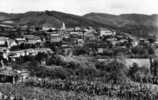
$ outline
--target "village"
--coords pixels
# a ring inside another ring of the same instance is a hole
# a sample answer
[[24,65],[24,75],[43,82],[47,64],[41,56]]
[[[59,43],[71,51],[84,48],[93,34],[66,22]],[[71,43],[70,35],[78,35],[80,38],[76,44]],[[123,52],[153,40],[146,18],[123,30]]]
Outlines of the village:
[[[139,38],[141,39],[136,38],[128,33],[120,32],[118,33],[116,30],[112,29],[104,28],[100,28],[96,29],[90,26],[88,27],[80,27],[78,26],[70,28],[67,28],[64,22],[62,23],[61,28],[55,28],[48,25],[45,25],[41,27],[30,26],[24,25],[17,28],[17,27],[9,25],[12,22],[6,21],[3,22],[1,22],[0,27],[0,45],[1,63],[2,69],[5,65],[4,61],[5,62],[9,62],[16,61],[18,58],[26,56],[35,56],[39,54],[39,53],[54,54],[61,54],[66,56],[81,55],[86,55],[95,57],[100,61],[104,61],[108,57],[112,58],[115,57],[123,55],[127,57],[126,58],[130,60],[130,64],[131,66],[134,62],[133,63],[131,58],[138,59],[140,60],[138,61],[134,60],[139,63],[141,63],[140,61],[147,61],[144,65],[149,62],[148,58],[152,55],[156,56],[156,52],[157,42],[154,36],[150,37],[152,38],[147,39]],[[141,49],[146,49],[146,48],[151,50],[147,51]],[[150,67],[150,63],[149,65],[148,63],[146,67]]]
[[82,27],[76,26],[67,28],[64,22],[62,23],[60,28],[55,28],[48,25],[44,25],[41,27],[29,26],[25,25],[17,26],[7,25],[11,22],[5,21],[0,24],[0,59],[1,63],[0,74],[0,83],[6,83],[10,82],[10,83],[14,84],[27,81],[27,79],[31,78],[30,73],[31,68],[22,69],[13,68],[13,65],[18,64],[22,64],[33,57],[36,59],[40,59],[40,66],[45,66],[49,67],[51,60],[54,55],[62,55],[66,59],[77,56],[80,57],[80,56],[85,57],[95,58],[98,62],[102,63],[108,62],[112,62],[112,60],[116,59],[122,63],[126,64],[128,68],[136,64],[140,67],[144,67],[148,68],[156,76],[158,72],[154,73],[156,69],[151,68],[152,62],[154,57],[158,56],[157,49],[157,41],[154,35],[148,38],[150,39],[141,38],[137,38],[128,33],[122,32],[118,32],[113,29],[104,27],[94,28],[90,26],[86,27]]

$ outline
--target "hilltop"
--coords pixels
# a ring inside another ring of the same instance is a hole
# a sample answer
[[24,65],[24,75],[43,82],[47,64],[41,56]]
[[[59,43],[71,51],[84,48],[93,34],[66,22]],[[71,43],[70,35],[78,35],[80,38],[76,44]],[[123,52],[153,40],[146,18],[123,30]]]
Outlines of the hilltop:
[[63,21],[66,25],[68,27],[80,26],[81,27],[93,26],[95,28],[102,27],[111,28],[117,30],[117,32],[124,32],[129,33],[138,37],[147,37],[152,34],[157,35],[158,29],[157,21],[158,17],[158,15],[154,15],[136,14],[127,14],[115,15],[103,13],[90,13],[83,16],[80,16],[66,13],[62,12],[54,11],[45,11],[41,12],[31,11],[32,12],[20,13],[15,14],[13,13],[0,13],[0,22],[7,20],[8,22],[8,20],[13,22],[13,25],[27,25],[44,26],[42,25],[49,26],[58,28],[62,26]]
[[103,26],[110,27],[104,24],[98,23],[98,22],[87,19],[81,16],[74,15],[61,12],[53,11],[36,12],[31,11],[33,12],[28,12],[24,13],[14,14],[0,13],[0,19],[1,21],[5,20],[9,20],[13,21],[16,25],[31,25],[40,26],[44,25],[54,27],[61,27],[61,26],[63,22],[65,23],[67,27],[79,26],[83,27],[84,26],[88,26],[99,27]]
[[103,13],[91,13],[84,15],[85,18],[101,23],[101,24],[105,24],[110,25],[114,27],[116,27],[121,31],[130,33],[134,35],[142,37],[146,37],[151,34],[157,34],[158,30],[157,19],[158,19],[158,15],[153,15],[137,14],[127,14],[115,15]]

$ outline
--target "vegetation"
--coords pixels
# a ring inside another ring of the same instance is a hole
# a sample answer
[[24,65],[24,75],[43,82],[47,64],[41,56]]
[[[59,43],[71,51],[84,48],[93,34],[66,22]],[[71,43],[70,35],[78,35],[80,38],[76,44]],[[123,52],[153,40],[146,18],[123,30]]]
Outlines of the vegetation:
[[[16,84],[12,86],[6,85],[0,85],[1,92],[8,95],[12,95],[18,98],[24,97],[28,100],[33,100],[34,97],[38,100],[44,100],[41,98],[45,98],[47,100],[68,100],[68,98],[71,100],[81,99],[88,100],[107,100],[113,99],[120,100],[155,100],[158,98],[157,94],[158,90],[158,87],[152,84],[157,84],[155,81],[156,76],[155,76],[149,71],[151,70],[144,67],[141,67],[135,64],[128,69],[123,63],[119,62],[119,60],[115,59],[111,61],[107,62],[101,62],[95,61],[95,59],[84,56],[70,57],[65,57],[61,55],[51,55],[39,54],[36,56],[28,56],[21,58],[21,62],[17,61],[13,62],[13,69],[27,69],[30,73],[30,78],[24,83]],[[46,62],[45,65],[41,65],[40,63],[44,58]],[[156,61],[152,64],[155,69],[157,65]]]
[[[22,56],[18,58],[12,59],[12,57],[9,57],[9,61],[7,60],[4,61],[5,65],[9,66],[11,65],[13,69],[20,70],[26,70],[31,75],[25,81],[15,84],[11,85],[7,84],[0,84],[0,89],[2,93],[8,96],[13,96],[17,99],[25,98],[27,100],[32,100],[35,98],[38,100],[77,100],[102,100],[100,99],[107,100],[113,99],[120,100],[156,100],[158,97],[158,86],[157,88],[158,80],[158,74],[157,69],[158,61],[152,58],[155,54],[155,48],[152,44],[156,40],[154,36],[148,37],[148,44],[147,41],[140,41],[136,47],[132,46],[132,39],[128,36],[122,33],[118,35],[114,36],[105,36],[97,40],[92,41],[86,40],[84,44],[80,46],[68,39],[72,47],[68,48],[72,55],[67,55],[62,51],[66,52],[67,50],[62,48],[62,42],[57,43],[53,43],[49,42],[49,36],[45,32],[41,32],[37,28],[36,32],[32,32],[28,29],[29,30],[25,30],[27,34],[35,34],[47,41],[42,45],[42,47],[46,47],[51,49],[55,54],[45,53],[38,53],[36,56],[32,55],[26,56]],[[107,25],[104,23],[98,23],[94,21],[84,18],[80,16],[76,16],[53,11],[47,11],[43,12],[29,12],[16,17],[13,13],[14,16],[10,15],[18,24],[39,25],[49,24],[54,27],[60,27],[62,22],[64,22],[69,26],[93,26]],[[121,31],[126,32],[133,34],[132,32],[139,33],[138,36],[142,36],[142,33],[153,31],[149,28],[155,27],[152,24],[147,30],[145,25],[137,25],[138,19],[125,15],[119,15],[124,19],[135,22],[131,25],[125,22],[125,23],[120,20],[120,25],[126,25],[124,26],[120,26],[117,32]],[[120,58],[126,56],[130,58],[150,58],[151,67],[149,69],[145,67],[134,64],[128,68]],[[11,47],[11,51],[16,51],[30,48],[34,49],[35,48],[41,47],[41,44],[19,44],[21,45]],[[16,37],[20,37],[22,33],[20,34],[21,30],[17,29],[17,35],[15,31],[14,33],[5,31],[7,34],[0,34],[4,36],[8,36],[14,39]],[[106,57],[110,57],[108,61],[100,62],[97,58]],[[114,39],[119,43],[115,43],[109,39]],[[109,16],[113,18],[117,16]],[[20,23],[22,19],[24,23]],[[117,27],[117,25],[111,25]],[[124,41],[121,41],[121,37]],[[12,33],[11,35],[8,33]]]

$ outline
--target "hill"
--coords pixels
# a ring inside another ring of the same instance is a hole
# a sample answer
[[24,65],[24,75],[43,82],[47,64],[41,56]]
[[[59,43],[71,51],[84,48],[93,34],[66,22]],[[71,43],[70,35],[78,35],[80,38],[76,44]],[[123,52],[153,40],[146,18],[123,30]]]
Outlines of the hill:
[[118,30],[130,33],[134,35],[142,37],[146,37],[151,34],[157,34],[158,30],[158,23],[157,25],[158,19],[158,15],[152,15],[136,14],[129,14],[115,15],[100,13],[91,13],[84,15],[85,18],[98,22],[102,24],[110,25],[114,27],[117,27],[118,29]]
[[116,30],[118,31],[130,33],[132,35],[134,35],[138,37],[147,37],[152,34],[157,35],[158,31],[158,23],[157,25],[158,19],[158,15],[153,15],[135,14],[129,14],[115,15],[100,13],[90,13],[83,16],[79,16],[71,14],[61,12],[53,11],[34,12],[32,11],[33,12],[19,13],[15,14],[11,13],[11,14],[1,12],[0,15],[0,23],[4,21],[10,22],[11,21],[13,25],[30,25],[41,26],[43,25],[55,27],[61,27],[61,26],[63,22],[65,23],[67,27],[81,26],[82,27],[86,26],[101,27],[111,28]]
[[55,27],[61,27],[62,23],[65,22],[66,26],[70,27],[73,26],[93,26],[97,27],[102,26],[111,27],[104,24],[99,23],[95,21],[90,20],[81,16],[74,15],[60,12],[54,11],[46,11],[44,12],[29,12],[17,14],[10,14],[4,13],[0,13],[0,19],[1,21],[5,20],[9,20],[14,21],[15,24],[18,25],[35,25],[40,26],[45,25]]

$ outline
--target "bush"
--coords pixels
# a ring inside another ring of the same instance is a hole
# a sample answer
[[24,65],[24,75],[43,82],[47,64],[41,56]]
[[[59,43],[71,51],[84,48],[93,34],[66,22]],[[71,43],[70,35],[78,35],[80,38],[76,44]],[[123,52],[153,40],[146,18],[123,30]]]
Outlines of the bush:
[[89,54],[89,52],[88,48],[84,47],[76,47],[73,52],[75,56],[76,55],[80,55]]
[[104,72],[104,78],[105,76],[104,80],[108,82],[109,81],[113,81],[114,83],[121,82],[129,80],[128,79],[127,75],[128,71],[127,67],[123,64],[119,62],[115,61],[113,61],[108,64],[102,63],[98,63],[96,64],[96,68],[102,72]]
[[95,69],[91,68],[78,68],[80,69],[76,70],[76,74],[80,79],[84,79],[93,80],[96,76],[97,71]]
[[46,63],[48,64],[46,65],[55,65],[60,66],[61,65],[65,65],[65,62],[63,61],[62,60],[59,56],[53,55],[52,56],[52,57],[48,59]]
[[128,75],[131,79],[131,80],[139,82],[150,82],[152,78],[152,76],[148,68],[144,67],[139,67],[136,63],[134,64],[133,65],[129,70]]

